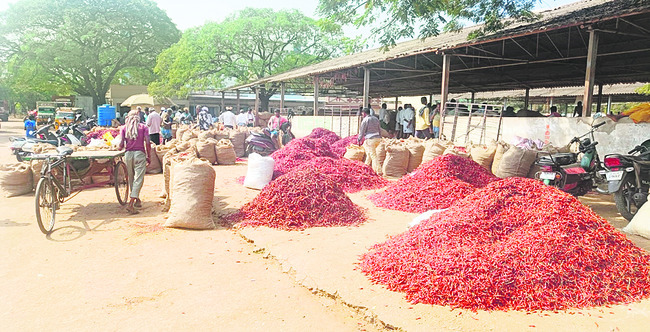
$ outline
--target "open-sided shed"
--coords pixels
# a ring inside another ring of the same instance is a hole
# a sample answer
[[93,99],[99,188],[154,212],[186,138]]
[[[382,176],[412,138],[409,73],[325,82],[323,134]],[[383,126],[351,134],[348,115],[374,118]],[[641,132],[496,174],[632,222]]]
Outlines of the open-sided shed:
[[373,96],[392,97],[408,95],[440,94],[443,104],[448,93],[476,92],[573,86],[584,86],[585,116],[589,116],[594,87],[610,84],[648,81],[650,73],[650,0],[585,0],[539,13],[538,18],[531,22],[514,22],[500,32],[471,40],[467,37],[479,27],[474,26],[424,39],[418,39],[400,43],[386,51],[375,49],[325,61],[261,79],[242,86],[232,87],[227,90],[271,84],[302,93],[313,92],[316,98],[321,94],[341,94],[349,91],[364,95],[364,101]]

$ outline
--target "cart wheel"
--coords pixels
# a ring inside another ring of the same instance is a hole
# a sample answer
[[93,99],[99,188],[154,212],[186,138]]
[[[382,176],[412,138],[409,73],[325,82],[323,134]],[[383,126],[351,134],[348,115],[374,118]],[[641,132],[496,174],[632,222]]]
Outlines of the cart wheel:
[[114,177],[114,185],[118,202],[122,205],[126,205],[128,201],[129,189],[129,185],[127,169],[125,163],[121,161],[115,164],[113,173]]
[[50,180],[46,178],[41,178],[37,184],[35,198],[35,207],[36,217],[40,230],[46,235],[51,233],[55,222],[56,208],[58,201],[54,186]]

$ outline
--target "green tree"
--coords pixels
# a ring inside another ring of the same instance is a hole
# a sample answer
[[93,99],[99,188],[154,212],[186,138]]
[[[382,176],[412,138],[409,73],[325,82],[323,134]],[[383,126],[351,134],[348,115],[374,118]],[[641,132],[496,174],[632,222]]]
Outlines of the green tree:
[[636,89],[635,92],[640,93],[638,94],[650,95],[650,84],[647,84],[643,86]]
[[[333,57],[359,50],[360,40],[345,38],[340,25],[324,20],[315,20],[306,16],[295,10],[284,10],[276,12],[271,9],[259,9],[247,8],[227,18],[222,23],[208,23],[202,26],[185,31],[180,41],[165,51],[159,56],[155,69],[158,79],[149,85],[150,93],[157,96],[187,96],[192,90],[215,89],[225,86],[225,82],[245,83],[271,75],[324,60]],[[269,98],[279,90],[279,84],[268,84],[259,88],[261,108],[268,109]]]
[[484,24],[483,28],[476,32],[472,37],[488,32],[495,31],[504,27],[508,18],[515,19],[529,19],[535,16],[531,12],[533,5],[541,0],[320,0],[318,9],[319,13],[332,19],[342,24],[353,24],[357,26],[373,26],[372,32],[383,46],[394,46],[399,38],[413,38],[419,32],[419,37],[423,38],[436,35],[443,31],[457,30],[467,21]]
[[[53,85],[59,86],[59,90],[69,90],[81,95],[91,96],[96,105],[106,103],[105,94],[116,78],[147,77],[141,73],[152,70],[158,54],[179,40],[180,32],[165,13],[152,0],[59,0],[55,1],[21,0],[0,15],[0,53],[5,54],[4,62],[11,63],[9,75],[18,76],[27,73],[45,78]],[[15,81],[29,82],[25,77],[16,77]]]

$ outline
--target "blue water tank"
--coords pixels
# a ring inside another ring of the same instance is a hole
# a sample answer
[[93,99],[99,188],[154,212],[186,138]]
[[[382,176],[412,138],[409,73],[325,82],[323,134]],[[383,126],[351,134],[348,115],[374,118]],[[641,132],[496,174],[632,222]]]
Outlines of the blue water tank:
[[106,104],[98,106],[98,112],[97,110],[98,118],[98,125],[101,126],[110,126],[112,121],[112,120],[116,118],[116,108],[117,107]]

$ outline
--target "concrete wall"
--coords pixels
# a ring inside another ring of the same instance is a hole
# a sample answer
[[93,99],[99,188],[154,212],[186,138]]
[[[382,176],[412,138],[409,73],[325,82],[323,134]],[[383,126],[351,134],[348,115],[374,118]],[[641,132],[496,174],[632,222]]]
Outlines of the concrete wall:
[[590,118],[570,118],[559,117],[555,118],[503,118],[502,137],[506,142],[510,142],[517,136],[545,141],[545,133],[548,127],[551,143],[556,146],[566,145],[573,137],[587,133],[592,122],[596,124],[606,120],[607,124],[601,127],[594,133],[595,139],[599,142],[597,149],[601,159],[605,154],[614,153],[625,153],[644,141],[650,138],[650,123],[635,124],[629,119],[625,119],[615,122],[607,118],[602,118],[594,120]]

